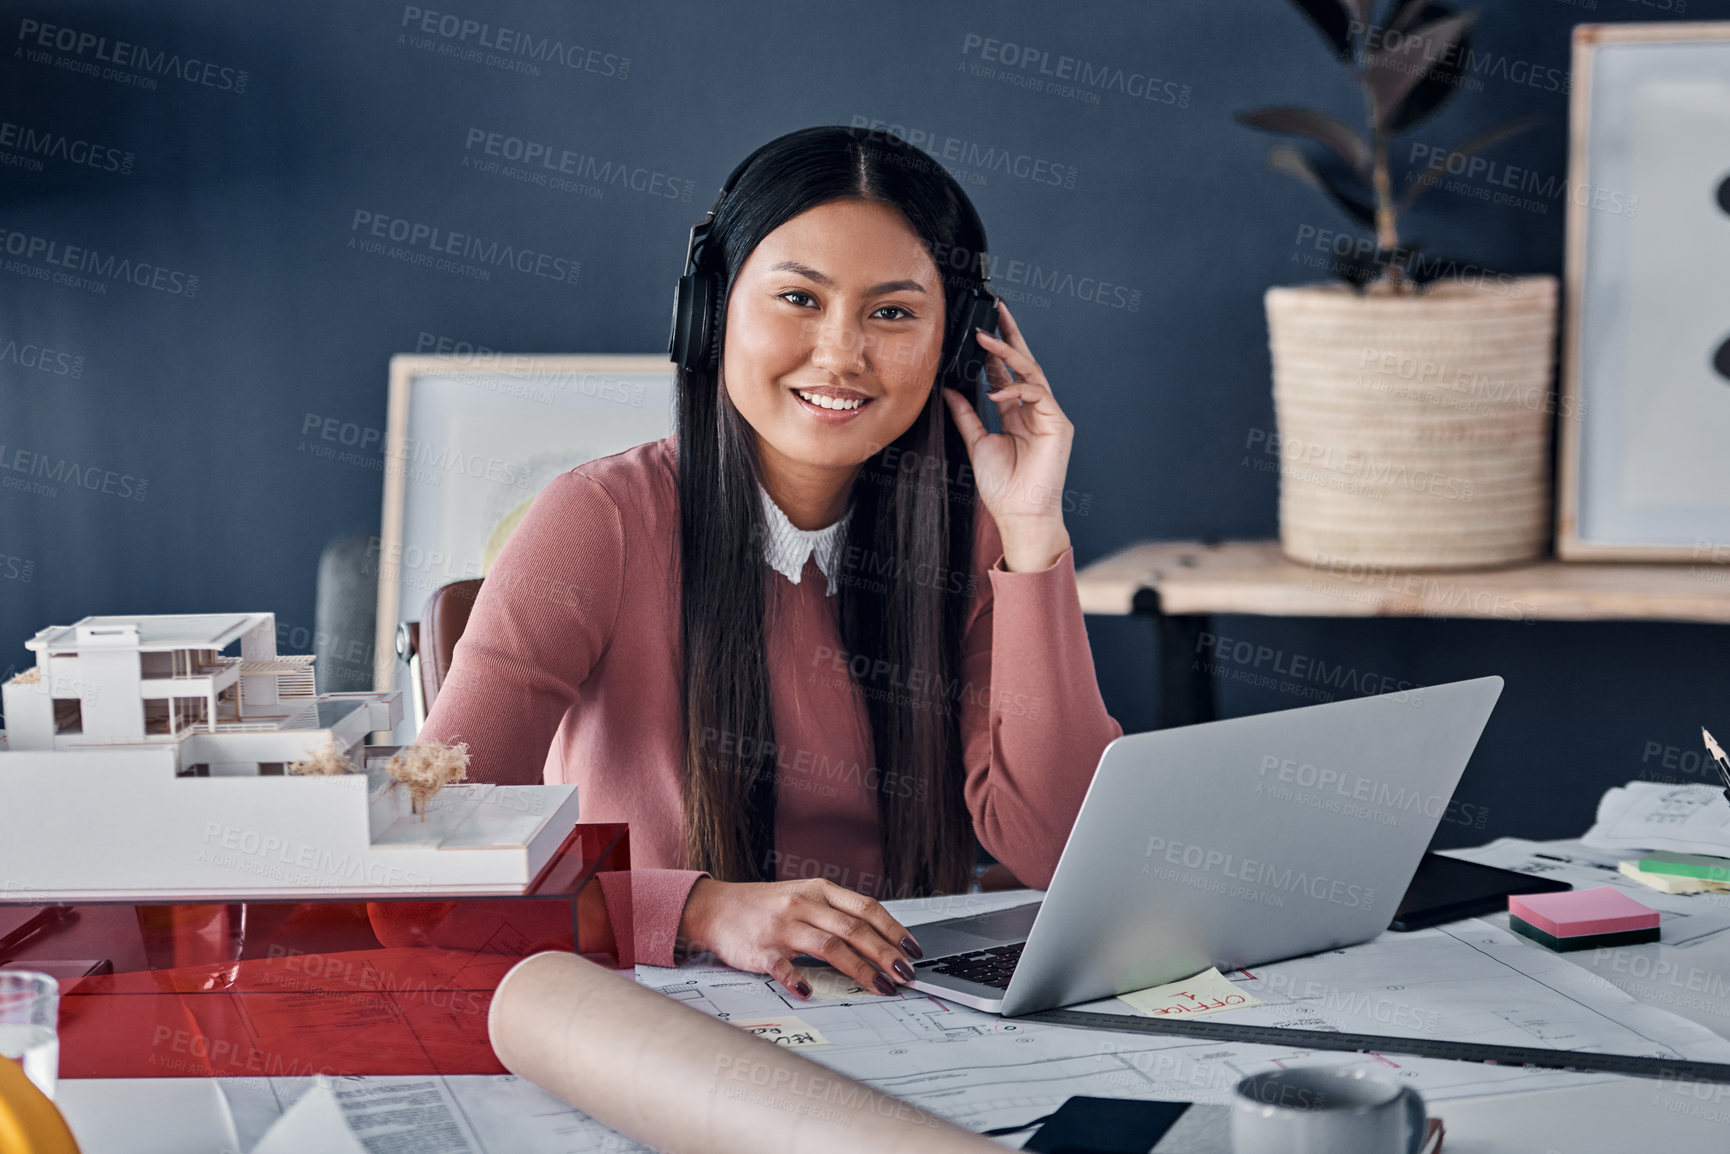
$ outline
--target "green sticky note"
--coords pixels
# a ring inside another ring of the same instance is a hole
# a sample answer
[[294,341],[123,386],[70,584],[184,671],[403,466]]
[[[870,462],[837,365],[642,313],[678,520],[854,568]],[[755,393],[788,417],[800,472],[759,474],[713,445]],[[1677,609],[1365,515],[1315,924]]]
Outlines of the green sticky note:
[[1707,881],[1730,882],[1730,859],[1714,856],[1655,851],[1640,859],[1639,868],[1646,872],[1694,878]]

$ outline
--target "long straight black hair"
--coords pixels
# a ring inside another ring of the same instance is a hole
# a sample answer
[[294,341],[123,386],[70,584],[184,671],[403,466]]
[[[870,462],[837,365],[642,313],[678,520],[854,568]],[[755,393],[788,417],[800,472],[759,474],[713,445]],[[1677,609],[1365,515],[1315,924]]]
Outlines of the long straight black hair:
[[[865,461],[854,484],[847,538],[838,569],[837,621],[850,675],[864,700],[875,750],[864,781],[876,790],[885,874],[875,887],[844,878],[852,887],[894,897],[964,890],[971,877],[972,847],[957,711],[961,694],[960,633],[973,590],[972,553],[976,492],[966,450],[939,390],[949,384],[978,408],[978,385],[942,367],[925,406],[906,432]],[[781,760],[775,740],[765,642],[764,517],[757,490],[761,475],[753,431],[726,395],[718,353],[709,366],[676,374],[685,737],[683,783],[685,863],[725,881],[773,879],[776,784]],[[963,293],[982,284],[986,241],[979,217],[960,186],[928,155],[887,133],[816,126],[781,136],[759,151],[717,209],[707,249],[719,291],[712,332],[719,347],[734,279],[752,251],[774,229],[806,210],[840,199],[868,199],[895,207],[928,248],[943,280],[946,312],[940,366],[948,366],[960,340],[956,315]]]

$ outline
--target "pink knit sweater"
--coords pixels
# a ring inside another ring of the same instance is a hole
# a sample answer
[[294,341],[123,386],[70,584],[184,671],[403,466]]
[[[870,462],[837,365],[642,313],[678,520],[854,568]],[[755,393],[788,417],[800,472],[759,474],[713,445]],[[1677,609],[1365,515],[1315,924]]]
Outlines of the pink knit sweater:
[[[631,926],[637,962],[670,966],[684,904],[700,872],[679,868],[682,835],[678,521],[675,438],[670,437],[578,466],[543,489],[489,572],[449,672],[418,740],[468,742],[471,781],[577,784],[583,821],[630,824],[632,864],[629,889],[603,875],[603,888],[614,927]],[[964,635],[960,714],[966,800],[981,844],[1029,887],[1047,886],[1103,747],[1123,732],[1100,698],[1078,599],[1071,549],[1043,572],[1008,572],[994,520],[977,505],[973,596]],[[871,737],[862,694],[906,691],[896,671],[872,671],[843,652],[827,584],[812,555],[797,586],[767,567],[767,648],[777,749],[775,852],[779,879],[823,877],[860,892],[885,896]]]

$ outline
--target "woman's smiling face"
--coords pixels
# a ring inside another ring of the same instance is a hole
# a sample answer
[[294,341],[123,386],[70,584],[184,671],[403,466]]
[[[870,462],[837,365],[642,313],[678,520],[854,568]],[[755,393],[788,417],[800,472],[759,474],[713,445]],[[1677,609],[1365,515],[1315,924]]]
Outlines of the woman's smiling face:
[[736,276],[727,309],[722,372],[728,396],[756,434],[759,457],[770,465],[792,463],[821,469],[857,467],[908,430],[926,403],[938,368],[946,305],[938,270],[921,239],[896,209],[882,202],[848,199],[825,203],[797,215],[767,235],[750,254]]

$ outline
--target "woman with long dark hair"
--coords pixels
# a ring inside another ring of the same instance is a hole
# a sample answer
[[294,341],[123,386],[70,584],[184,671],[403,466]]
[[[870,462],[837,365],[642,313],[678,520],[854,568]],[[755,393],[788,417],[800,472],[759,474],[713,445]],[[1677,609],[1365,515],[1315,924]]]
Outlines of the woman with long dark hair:
[[[883,133],[822,126],[790,133],[757,150],[718,204],[701,254],[716,290],[710,358],[676,374],[677,434],[574,468],[546,486],[493,565],[419,741],[467,741],[475,781],[577,783],[585,820],[630,822],[633,871],[601,879],[613,929],[632,936],[637,961],[667,966],[695,947],[810,996],[790,958],[809,953],[885,994],[909,979],[920,948],[878,899],[964,891],[971,879],[975,837],[1025,885],[1047,885],[1103,747],[1122,732],[1100,701],[1080,609],[1061,499],[1073,432],[1012,316],[1002,310],[1003,338],[957,325],[963,302],[984,284],[985,231],[963,190],[925,153]],[[962,341],[981,345],[1003,432],[986,432],[976,383],[954,369]]]

